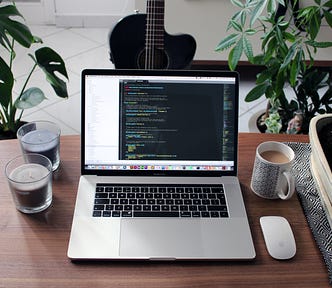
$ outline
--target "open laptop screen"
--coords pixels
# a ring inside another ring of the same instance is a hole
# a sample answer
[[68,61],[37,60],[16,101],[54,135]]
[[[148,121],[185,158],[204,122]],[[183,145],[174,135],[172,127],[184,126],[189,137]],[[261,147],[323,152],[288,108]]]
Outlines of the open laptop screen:
[[83,70],[82,78],[82,174],[115,174],[178,175],[212,175],[210,174],[236,175],[237,159],[238,75],[232,72],[206,71],[143,70]]

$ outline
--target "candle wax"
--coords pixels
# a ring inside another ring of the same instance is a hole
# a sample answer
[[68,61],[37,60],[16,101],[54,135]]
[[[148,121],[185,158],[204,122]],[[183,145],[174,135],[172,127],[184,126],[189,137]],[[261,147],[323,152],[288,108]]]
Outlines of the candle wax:
[[24,164],[16,168],[10,173],[9,177],[11,181],[10,183],[11,189],[14,194],[15,201],[17,202],[19,206],[23,208],[23,210],[36,208],[40,207],[44,205],[51,200],[51,182],[52,180],[50,171],[45,167],[39,164],[30,163],[28,164]]
[[41,130],[33,130],[22,136],[21,141],[22,146],[25,153],[36,153],[41,154],[50,159],[53,165],[58,164],[60,160],[59,159],[59,138],[57,134],[53,132],[48,130],[44,130],[40,129]]

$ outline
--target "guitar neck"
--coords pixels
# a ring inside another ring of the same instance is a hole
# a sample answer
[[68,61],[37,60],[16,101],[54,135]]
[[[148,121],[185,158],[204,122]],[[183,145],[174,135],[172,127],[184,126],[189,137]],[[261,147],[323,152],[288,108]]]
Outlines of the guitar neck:
[[152,48],[163,49],[164,47],[164,15],[165,5],[164,0],[147,0],[147,12],[146,35],[146,49],[154,49]]

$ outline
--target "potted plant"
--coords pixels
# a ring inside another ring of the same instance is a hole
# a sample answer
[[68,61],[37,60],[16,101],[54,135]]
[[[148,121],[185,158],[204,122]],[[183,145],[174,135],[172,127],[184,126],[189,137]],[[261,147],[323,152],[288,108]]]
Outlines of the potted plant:
[[[229,49],[228,65],[231,70],[235,70],[242,55],[245,55],[250,63],[262,67],[262,71],[257,74],[256,85],[247,95],[245,99],[247,102],[254,101],[264,95],[268,100],[266,112],[262,116],[262,120],[267,132],[276,133],[282,132],[293,133],[308,133],[310,119],[317,114],[332,112],[332,94],[331,79],[329,71],[324,71],[314,67],[314,58],[318,49],[332,47],[332,42],[320,42],[316,40],[324,18],[330,27],[332,27],[332,1],[314,0],[311,6],[299,8],[299,0],[231,0],[232,4],[238,8],[229,21],[227,31],[234,30],[222,40],[216,48],[217,52]],[[255,56],[252,47],[252,40],[254,35],[259,37],[261,51]]]
[[[26,87],[29,81],[33,72],[39,67],[46,75],[46,79],[53,88],[57,96],[66,98],[68,95],[66,81],[68,77],[63,59],[55,51],[48,47],[42,47],[36,50],[33,55],[28,49],[33,45],[41,44],[42,40],[39,37],[33,36],[30,30],[22,21],[17,21],[24,19],[16,7],[14,1],[10,4],[5,4],[0,0],[0,59],[0,135],[4,138],[12,138],[16,136],[16,132],[21,124],[21,120],[24,110],[30,108],[34,107],[42,102],[46,98],[42,90],[36,87]],[[27,57],[31,57],[31,67],[28,67],[28,75],[17,97],[14,96],[13,89],[16,80],[13,72],[13,68],[15,64],[16,49],[17,45],[24,47],[27,51]]]

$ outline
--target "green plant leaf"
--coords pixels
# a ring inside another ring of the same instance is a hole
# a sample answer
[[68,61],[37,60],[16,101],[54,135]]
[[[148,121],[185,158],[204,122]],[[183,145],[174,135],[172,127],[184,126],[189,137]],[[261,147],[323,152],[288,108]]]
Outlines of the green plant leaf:
[[256,21],[261,15],[264,9],[267,2],[266,0],[258,0],[251,13],[250,26],[251,27],[253,26]]
[[306,44],[315,48],[325,48],[332,47],[332,42],[319,42],[310,40],[305,42]]
[[14,5],[8,5],[0,8],[0,44],[7,48],[11,46],[11,42],[8,38],[7,33],[16,41],[24,47],[29,48],[34,41],[34,38],[30,31],[28,27],[22,23],[15,20],[10,19],[10,17],[17,17],[24,18],[22,16]]
[[240,24],[233,20],[230,21],[230,26],[234,28],[234,30],[239,31],[237,32],[242,32],[242,26]]
[[275,73],[277,72],[272,69],[274,68],[269,68],[262,71],[262,72],[257,75],[256,84],[261,84],[267,81],[271,81],[270,80]]
[[332,0],[330,0],[326,2],[323,4],[323,7],[332,8]]
[[288,69],[287,68],[288,66],[292,60],[296,52],[297,46],[297,45],[295,42],[289,49],[287,54],[280,68],[280,70]]
[[35,87],[27,89],[23,94],[22,94],[20,98],[17,99],[15,103],[15,107],[19,109],[28,109],[36,106],[42,102],[46,98],[42,90],[38,88]]
[[290,79],[289,79],[291,87],[295,87],[298,76],[300,72],[301,66],[302,54],[303,56],[302,50],[297,52],[293,62],[292,63],[290,71]]
[[6,110],[9,105],[10,101],[11,101],[13,84],[14,84],[14,80],[13,75],[10,69],[4,60],[0,57],[0,103],[2,107]]
[[285,31],[284,36],[286,40],[291,42],[295,42],[297,37],[292,33],[289,33]]
[[238,62],[240,59],[243,53],[243,41],[242,36],[241,38],[233,48],[230,52],[229,54],[228,63],[230,69],[234,71],[237,66]]
[[315,39],[317,36],[320,29],[321,21],[321,17],[318,9],[317,12],[313,14],[311,18],[310,17],[309,26],[309,32],[311,39]]
[[241,1],[237,0],[231,0],[231,3],[235,6],[242,8],[244,8],[244,5]]
[[286,76],[288,74],[284,71],[280,70],[279,71],[277,75],[274,89],[276,96],[277,97],[281,97],[283,94],[283,89],[287,80],[288,80]]
[[254,56],[254,59],[253,57],[252,63],[256,65],[263,65],[265,64],[264,60],[264,56],[263,54],[259,54],[259,55]]
[[60,74],[64,77],[68,79],[68,77],[64,61],[59,54],[58,54],[52,49],[48,47],[43,47],[34,52],[36,57],[35,60],[39,67],[43,70],[46,75],[46,78],[53,88],[55,92],[59,97],[66,98],[68,97],[68,94],[66,82],[64,81],[55,74],[56,72]]
[[277,7],[276,5],[276,1],[272,0],[268,0],[267,7],[267,12],[269,13],[273,13],[271,12],[276,11]]
[[244,36],[243,39],[243,48],[244,52],[247,57],[250,63],[251,62],[253,61],[253,50],[251,42],[248,39],[248,38]]
[[[324,16],[329,26],[332,27],[332,13],[325,10],[324,11]],[[332,2],[331,0],[330,2]]]
[[265,94],[265,93],[269,86],[267,82],[263,83],[254,87],[254,88],[250,90],[245,99],[246,102],[250,102],[254,101],[258,99]]
[[216,51],[222,51],[227,49],[234,45],[237,41],[237,40],[240,35],[235,33],[229,35],[223,39],[222,40],[217,46],[215,50]]

